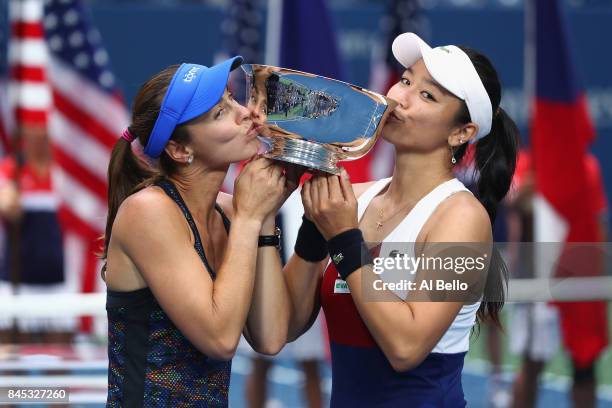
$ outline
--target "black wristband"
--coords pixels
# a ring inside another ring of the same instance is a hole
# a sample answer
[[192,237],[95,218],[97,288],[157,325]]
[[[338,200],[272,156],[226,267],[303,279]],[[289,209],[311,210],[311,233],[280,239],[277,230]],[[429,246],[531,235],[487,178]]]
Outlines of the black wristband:
[[303,259],[309,262],[319,262],[325,259],[328,255],[326,242],[314,223],[303,216],[303,221],[298,233],[294,249],[295,253]]
[[330,239],[327,243],[330,256],[335,265],[338,272],[345,281],[349,275],[366,264],[373,264],[373,260],[365,243],[360,229],[355,228],[341,233]]

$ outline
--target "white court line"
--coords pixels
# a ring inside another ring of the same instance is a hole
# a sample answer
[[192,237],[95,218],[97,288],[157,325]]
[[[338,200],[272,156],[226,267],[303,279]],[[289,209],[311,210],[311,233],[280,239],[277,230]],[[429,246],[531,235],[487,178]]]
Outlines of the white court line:
[[106,370],[108,367],[108,360],[82,361],[39,361],[17,360],[15,361],[0,361],[0,370],[22,371],[41,370]]

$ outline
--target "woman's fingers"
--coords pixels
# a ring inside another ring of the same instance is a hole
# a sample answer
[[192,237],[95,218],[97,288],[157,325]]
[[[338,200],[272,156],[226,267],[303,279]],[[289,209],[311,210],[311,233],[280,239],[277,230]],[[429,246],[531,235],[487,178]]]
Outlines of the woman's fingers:
[[[329,198],[329,191],[328,187],[327,178],[325,175],[323,175],[319,176],[313,177],[314,184],[317,190],[319,195],[318,199],[327,201]],[[319,202],[318,200],[315,202]]]
[[328,183],[329,197],[331,201],[336,199],[341,201],[345,199],[343,195],[343,192],[339,181],[339,177],[335,175],[329,175],[326,177]]
[[309,180],[311,185],[310,194],[312,206],[311,207],[311,213],[314,217],[318,210],[317,210],[319,206],[322,194],[320,188],[320,182],[314,177]]
[[344,197],[345,201],[351,201],[356,200],[354,192],[348,174],[345,169],[342,169],[342,172],[338,178],[338,181]]

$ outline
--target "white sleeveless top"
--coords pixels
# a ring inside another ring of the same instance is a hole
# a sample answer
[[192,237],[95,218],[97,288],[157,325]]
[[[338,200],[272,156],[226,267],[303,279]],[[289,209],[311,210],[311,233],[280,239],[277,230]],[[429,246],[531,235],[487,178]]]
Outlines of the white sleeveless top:
[[[458,179],[451,179],[439,185],[419,200],[409,213],[387,237],[383,240],[379,256],[388,257],[393,249],[397,249],[400,242],[404,253],[408,252],[408,256],[414,256],[414,244],[423,226],[440,203],[453,194],[463,191],[470,192]],[[469,350],[469,336],[476,319],[476,313],[480,305],[480,302],[469,305],[463,306],[449,328],[432,351],[436,353],[448,353],[446,354],[465,352]],[[379,180],[366,190],[358,199],[358,219],[361,220],[372,199],[390,183],[391,178]],[[403,300],[407,300],[408,292],[398,290],[393,292]],[[397,277],[387,276],[387,280],[397,282]],[[385,272],[380,277],[385,280]],[[406,279],[410,274],[406,271]]]

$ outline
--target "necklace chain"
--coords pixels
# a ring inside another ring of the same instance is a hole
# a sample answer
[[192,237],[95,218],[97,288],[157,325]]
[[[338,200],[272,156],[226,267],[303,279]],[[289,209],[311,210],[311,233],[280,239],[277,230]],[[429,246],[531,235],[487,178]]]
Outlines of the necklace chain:
[[390,216],[385,219],[384,214],[384,207],[386,196],[386,194],[383,198],[383,201],[379,210],[378,215],[378,219],[376,227],[377,230],[379,230],[383,227],[384,223],[385,222],[393,218],[394,217],[403,210],[405,210],[410,204],[402,206]]

